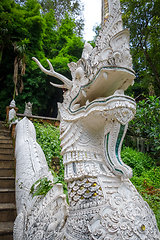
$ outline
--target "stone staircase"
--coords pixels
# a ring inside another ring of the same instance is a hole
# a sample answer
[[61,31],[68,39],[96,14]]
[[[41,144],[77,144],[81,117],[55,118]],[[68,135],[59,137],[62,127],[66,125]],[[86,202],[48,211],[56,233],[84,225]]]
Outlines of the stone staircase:
[[14,149],[9,130],[5,127],[3,122],[0,122],[0,240],[12,240],[13,238],[13,224],[16,217],[15,195],[15,191],[14,162]]

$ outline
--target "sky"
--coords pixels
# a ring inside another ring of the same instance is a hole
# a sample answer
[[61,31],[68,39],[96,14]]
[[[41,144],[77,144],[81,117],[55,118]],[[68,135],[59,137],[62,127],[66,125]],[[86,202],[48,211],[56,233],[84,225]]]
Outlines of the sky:
[[101,0],[82,0],[82,1],[84,5],[84,13],[83,11],[85,23],[84,34],[84,40],[89,41],[89,40],[93,40],[93,38],[95,35],[95,34],[92,30],[94,25],[95,26],[97,24],[99,25],[101,22]]

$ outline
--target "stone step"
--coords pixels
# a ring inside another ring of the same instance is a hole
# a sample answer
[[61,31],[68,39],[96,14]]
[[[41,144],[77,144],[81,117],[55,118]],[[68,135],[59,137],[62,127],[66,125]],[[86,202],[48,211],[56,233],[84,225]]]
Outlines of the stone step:
[[14,203],[15,201],[15,189],[13,188],[3,188],[5,189],[1,188],[0,189],[0,203]]
[[[7,235],[0,236],[0,240],[13,240],[13,231],[12,233],[8,233]],[[9,234],[11,235],[8,235]]]
[[12,146],[13,146],[11,138],[9,139],[0,139],[0,144],[12,144]]
[[3,125],[1,124],[0,124],[0,130],[3,129],[7,128]]
[[13,154],[14,151],[13,148],[7,148],[3,149],[0,149],[0,154]]
[[5,123],[5,122],[0,121],[0,128],[6,128]]
[[0,129],[0,134],[2,132],[6,133],[10,133],[10,129],[6,128],[8,127],[2,126]]
[[12,222],[0,222],[0,240],[13,240],[13,229],[14,223]]
[[13,177],[0,177],[0,188],[4,188],[2,189],[7,188],[14,188],[15,186],[15,178]]
[[0,154],[0,160],[13,160],[14,159],[13,154]]
[[2,138],[5,137],[11,137],[10,131],[2,130],[0,130],[0,136],[2,136]]
[[11,203],[0,203],[0,216],[1,222],[10,222],[15,220],[16,216],[16,208],[15,204]]
[[14,160],[0,160],[0,169],[3,168],[14,168]]
[[2,136],[6,137],[4,136],[10,137],[11,136],[10,133],[10,129],[9,129],[5,127],[1,128],[0,129],[0,136],[4,137]]
[[13,177],[15,172],[15,169],[13,168],[0,168],[0,177]]
[[0,149],[13,149],[13,144],[11,143],[0,143]]
[[0,134],[0,139],[4,139],[9,140],[11,139],[11,135],[9,134]]

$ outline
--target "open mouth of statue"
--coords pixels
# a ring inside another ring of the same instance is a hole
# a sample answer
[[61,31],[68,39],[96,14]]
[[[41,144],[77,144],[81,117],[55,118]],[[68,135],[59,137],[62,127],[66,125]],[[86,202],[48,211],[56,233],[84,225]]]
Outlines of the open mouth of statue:
[[95,77],[89,84],[82,86],[81,87],[78,93],[74,99],[72,101],[69,108],[72,113],[76,112],[81,109],[85,109],[90,105],[96,101],[104,100],[115,93],[115,91],[121,89],[125,91],[131,84],[132,86],[135,77],[134,73],[128,69],[115,67],[104,67],[106,68],[101,68]]

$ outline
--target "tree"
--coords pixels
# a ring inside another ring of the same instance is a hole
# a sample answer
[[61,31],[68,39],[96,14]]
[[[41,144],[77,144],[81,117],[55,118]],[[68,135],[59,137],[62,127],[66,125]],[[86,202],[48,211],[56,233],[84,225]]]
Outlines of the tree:
[[148,86],[154,87],[155,94],[158,96],[160,95],[160,67],[159,69],[160,61],[160,1],[156,0],[152,1],[152,0],[147,1],[145,0],[121,0],[121,3],[123,15],[123,19],[125,26],[130,29],[131,40],[131,51],[133,58],[133,62],[135,70],[137,74],[137,78],[136,80],[139,86],[142,87],[145,92],[149,94]]
[[[44,25],[44,21],[40,13],[40,6],[36,0],[27,0],[25,5],[19,6],[21,5],[17,4],[12,0],[2,0],[0,3],[0,31],[4,33],[0,37],[0,45],[1,57],[0,68],[1,68],[0,75],[0,85],[1,83],[0,96],[1,105],[0,107],[3,113],[4,117],[5,113],[4,109],[8,104],[9,99],[12,100],[13,92],[15,88],[17,94],[18,94],[18,87],[21,93],[23,87],[23,82],[22,77],[25,72],[25,68],[26,64],[28,65],[30,58],[30,53],[39,55],[38,54],[42,47],[42,42]],[[16,88],[14,87],[15,84]]]
[[83,18],[82,13],[84,7],[81,1],[82,0],[39,0],[39,2],[41,5],[44,13],[48,12],[52,9],[53,9],[55,14],[55,18],[57,22],[57,27],[59,28],[61,24],[62,19],[64,19],[66,13],[71,17],[75,19],[75,28],[77,32],[77,34],[81,37],[84,26],[84,22]]
[[82,40],[75,31],[75,22],[67,13],[61,21],[61,25],[57,29],[57,23],[52,9],[44,14],[41,14],[41,7],[37,0],[27,0],[22,4],[18,4],[11,0],[2,0],[0,3],[0,29],[7,29],[0,38],[1,61],[0,64],[1,71],[0,72],[0,109],[1,119],[5,119],[5,109],[6,107],[12,99],[15,83],[17,94],[19,89],[22,93],[17,95],[15,100],[20,113],[24,113],[25,102],[29,101],[33,103],[33,114],[37,115],[57,117],[57,101],[62,102],[62,90],[50,86],[49,82],[52,81],[57,82],[58,80],[44,74],[41,71],[32,59],[33,56],[37,57],[46,68],[49,68],[45,57],[49,58],[54,67],[55,71],[59,72],[70,78],[71,78],[70,72],[67,63],[72,61],[76,61],[80,58],[84,44]]
[[97,36],[98,37],[100,29],[101,29],[101,24],[96,24],[94,25],[92,30],[95,32],[95,37],[94,35],[93,40],[87,42],[90,43],[94,48],[95,46]]
[[49,58],[55,54],[57,54],[57,49],[55,49],[55,45],[57,41],[57,29],[56,31],[57,23],[54,15],[54,11],[51,9],[50,11],[43,15],[43,17],[45,21],[45,29],[43,39],[43,48],[45,55],[48,59]]
[[[83,49],[84,43],[81,37],[77,36],[77,35],[74,30],[75,26],[74,20],[66,14],[65,13],[65,17],[61,22],[61,24],[59,28],[56,33],[56,42],[55,42],[53,51],[51,51],[49,55],[49,59],[55,71],[60,73],[67,77],[67,78],[71,79],[71,74],[67,64],[73,61],[77,62],[81,56]],[[48,86],[47,94],[48,98],[46,105],[45,111],[41,112],[42,115],[46,115],[54,117],[58,116],[57,115],[57,111],[58,111],[56,103],[58,102],[62,102],[63,98],[62,96],[63,94],[62,90],[57,88],[52,87],[52,88]],[[51,82],[61,84],[61,81],[53,77],[49,76],[45,76],[48,85],[50,81]],[[44,58],[41,62],[48,69],[48,65],[45,59]]]

